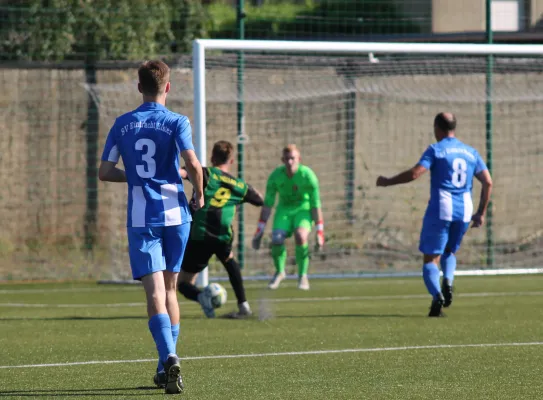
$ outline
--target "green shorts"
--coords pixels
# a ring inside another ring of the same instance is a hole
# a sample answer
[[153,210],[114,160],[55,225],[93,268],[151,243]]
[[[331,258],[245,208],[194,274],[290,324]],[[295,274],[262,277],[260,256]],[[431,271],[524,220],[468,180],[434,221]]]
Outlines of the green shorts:
[[277,207],[275,212],[273,226],[273,230],[280,230],[286,232],[286,236],[289,237],[293,234],[295,229],[300,228],[304,228],[311,231],[313,224],[312,218],[310,210],[298,209],[288,209],[280,207]]

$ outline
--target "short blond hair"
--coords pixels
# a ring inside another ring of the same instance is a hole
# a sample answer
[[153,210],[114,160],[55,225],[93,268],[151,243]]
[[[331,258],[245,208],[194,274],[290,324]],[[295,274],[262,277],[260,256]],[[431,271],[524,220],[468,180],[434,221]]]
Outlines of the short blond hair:
[[159,60],[150,60],[142,63],[138,70],[138,75],[142,93],[147,96],[156,96],[164,92],[166,85],[169,81],[170,77],[170,69],[167,64]]
[[282,153],[283,155],[287,153],[298,152],[299,155],[301,153],[295,144],[289,144],[283,148]]

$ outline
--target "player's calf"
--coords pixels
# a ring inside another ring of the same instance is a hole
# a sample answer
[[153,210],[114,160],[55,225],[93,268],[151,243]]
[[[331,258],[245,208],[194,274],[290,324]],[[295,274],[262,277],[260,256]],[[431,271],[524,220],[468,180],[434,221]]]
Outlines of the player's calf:
[[245,303],[247,301],[240,267],[238,263],[234,258],[230,257],[229,259],[223,262],[223,264],[228,274],[230,283],[234,291],[238,304]]
[[452,304],[453,298],[453,287],[449,279],[445,278],[444,278],[442,282],[442,292],[444,299],[443,307],[447,308],[448,307]]

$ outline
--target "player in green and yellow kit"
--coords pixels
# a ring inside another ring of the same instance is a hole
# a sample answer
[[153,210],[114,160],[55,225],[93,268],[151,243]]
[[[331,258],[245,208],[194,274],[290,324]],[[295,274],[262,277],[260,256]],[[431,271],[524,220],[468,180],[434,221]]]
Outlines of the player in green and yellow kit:
[[268,285],[269,289],[277,289],[280,283],[285,277],[285,267],[287,256],[284,240],[294,234],[296,246],[296,260],[298,267],[298,289],[309,290],[309,283],[307,275],[309,260],[308,238],[314,223],[317,230],[317,246],[321,249],[324,243],[323,217],[322,213],[318,179],[313,171],[307,166],[300,164],[300,153],[296,146],[291,144],[284,148],[282,154],[282,161],[284,165],[275,169],[268,178],[264,202],[255,234],[253,240],[253,248],[258,250],[267,221],[275,204],[277,193],[279,197],[279,202],[275,211],[272,234],[272,255],[276,271],[275,275]]
[[[200,303],[206,316],[210,318],[215,317],[215,311],[210,298],[195,285],[196,276],[208,265],[211,256],[215,255],[224,266],[228,274],[229,279],[238,301],[239,312],[229,313],[230,318],[242,318],[250,316],[252,313],[246,298],[240,267],[232,253],[232,245],[233,237],[232,224],[238,204],[246,202],[259,207],[263,204],[263,198],[258,192],[244,181],[229,174],[229,170],[234,160],[234,150],[232,144],[226,141],[219,141],[214,144],[211,159],[212,166],[203,169],[204,206],[193,213],[191,231],[178,280],[178,289],[186,298]],[[186,172],[182,171],[182,177],[187,178]]]

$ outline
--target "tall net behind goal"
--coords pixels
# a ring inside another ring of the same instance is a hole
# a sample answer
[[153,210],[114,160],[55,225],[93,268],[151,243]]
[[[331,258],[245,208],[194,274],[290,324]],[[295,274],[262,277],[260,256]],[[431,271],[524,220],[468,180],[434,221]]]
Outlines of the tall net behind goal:
[[[390,176],[413,166],[429,144],[433,143],[433,117],[440,111],[454,112],[458,119],[458,137],[477,148],[485,159],[488,144],[492,146],[493,172],[495,182],[491,236],[485,228],[470,231],[458,256],[460,269],[542,267],[543,263],[543,218],[538,216],[543,193],[541,180],[530,178],[543,170],[543,142],[539,127],[543,117],[539,111],[543,105],[543,59],[534,57],[495,57],[492,70],[493,92],[493,121],[492,143],[487,143],[486,131],[487,99],[486,93],[487,61],[485,56],[456,56],[404,54],[345,56],[318,54],[295,55],[245,52],[243,100],[245,104],[245,132],[249,140],[245,148],[245,178],[263,192],[268,174],[280,163],[281,147],[293,142],[301,148],[302,162],[315,171],[320,181],[327,240],[325,254],[312,256],[311,273],[341,274],[367,272],[397,272],[420,271],[418,244],[421,222],[429,196],[429,175],[412,184],[383,189],[374,187],[378,175]],[[238,59],[235,53],[209,51],[206,65],[207,146],[221,138],[236,141],[236,116]],[[250,241],[258,216],[258,209],[246,206],[245,238],[247,274],[273,272],[268,240],[259,252],[250,249]],[[289,248],[290,272],[296,272],[293,246]],[[475,183],[473,193],[476,206],[479,199],[480,185]],[[493,255],[492,264],[486,257]]]

